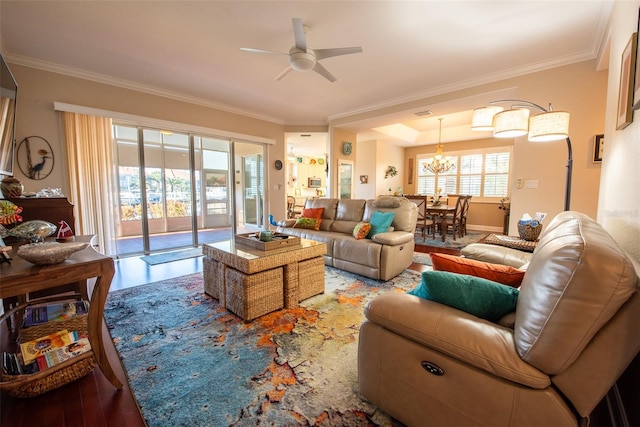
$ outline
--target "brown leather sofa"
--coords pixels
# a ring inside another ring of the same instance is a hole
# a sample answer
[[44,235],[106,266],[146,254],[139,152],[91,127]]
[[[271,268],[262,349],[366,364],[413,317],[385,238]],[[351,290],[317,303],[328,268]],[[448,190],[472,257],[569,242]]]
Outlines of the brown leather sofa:
[[390,292],[371,299],[365,309],[366,320],[361,327],[358,360],[360,393],[366,399],[409,426],[538,426],[552,427],[588,425],[588,417],[640,350],[640,298],[637,262],[632,261],[600,225],[585,215],[575,212],[563,212],[555,217],[543,232],[529,262],[519,293],[513,327],[502,326],[435,302],[404,293]]
[[[323,242],[328,246],[324,264],[379,280],[388,280],[398,275],[412,263],[413,253],[415,246],[414,237],[417,215],[417,206],[404,197],[380,196],[376,200],[321,198],[306,199],[305,208],[324,208],[319,231],[293,227],[295,219],[280,221],[277,231],[307,239]],[[395,213],[390,230],[365,239],[356,240],[352,234],[355,226],[360,222],[369,222],[375,210]]]

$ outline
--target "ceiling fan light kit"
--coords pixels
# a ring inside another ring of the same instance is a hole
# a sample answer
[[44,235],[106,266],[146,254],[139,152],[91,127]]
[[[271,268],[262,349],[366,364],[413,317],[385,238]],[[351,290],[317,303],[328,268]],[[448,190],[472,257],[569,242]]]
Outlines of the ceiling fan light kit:
[[316,64],[316,58],[314,53],[312,49],[308,49],[308,51],[302,51],[295,47],[290,50],[290,54],[289,61],[292,68],[297,71],[308,71],[313,69]]
[[[289,65],[281,73],[276,76],[275,80],[280,80],[288,74],[292,70],[303,72],[313,70],[331,82],[335,82],[337,78],[321,65],[318,61],[326,58],[357,53],[362,53],[362,47],[352,47],[321,49],[314,50],[307,46],[306,37],[307,28],[300,18],[292,18],[295,45],[289,49]],[[283,55],[284,53],[252,48],[241,48],[242,52],[274,54]]]

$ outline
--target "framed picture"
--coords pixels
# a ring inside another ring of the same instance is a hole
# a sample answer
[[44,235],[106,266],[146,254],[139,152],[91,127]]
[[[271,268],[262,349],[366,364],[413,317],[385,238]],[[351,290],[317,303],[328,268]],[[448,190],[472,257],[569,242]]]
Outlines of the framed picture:
[[618,106],[617,130],[623,129],[629,125],[633,120],[633,104],[634,88],[635,66],[637,47],[637,31],[631,37],[622,54]]
[[[635,62],[636,66],[635,72],[634,87],[634,100],[633,109],[636,110],[640,109],[640,62],[639,64],[640,59],[638,55],[639,50],[637,48],[638,44],[638,40],[636,40],[636,58]],[[639,10],[638,27],[637,38],[640,38],[640,8]]]
[[597,134],[599,135],[595,135],[594,142],[593,161],[594,163],[601,162],[603,157],[604,143],[604,134]]
[[367,184],[368,182],[368,175],[360,175],[360,183],[363,184]]

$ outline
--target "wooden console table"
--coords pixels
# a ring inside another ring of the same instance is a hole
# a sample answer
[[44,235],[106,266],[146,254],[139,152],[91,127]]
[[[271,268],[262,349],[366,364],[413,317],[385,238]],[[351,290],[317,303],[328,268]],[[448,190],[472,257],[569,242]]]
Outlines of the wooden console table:
[[[40,266],[32,264],[16,255],[17,246],[9,254],[13,259],[11,264],[0,264],[0,299],[26,295],[72,283],[85,282],[89,279],[96,279],[90,298],[90,304],[88,316],[88,327],[89,339],[96,362],[105,376],[117,389],[121,388],[122,384],[114,372],[104,350],[102,331],[103,312],[106,299],[115,271],[113,259],[97,252],[91,245],[85,249],[73,254],[65,261],[59,264]],[[92,242],[94,236],[75,236],[76,241]]]

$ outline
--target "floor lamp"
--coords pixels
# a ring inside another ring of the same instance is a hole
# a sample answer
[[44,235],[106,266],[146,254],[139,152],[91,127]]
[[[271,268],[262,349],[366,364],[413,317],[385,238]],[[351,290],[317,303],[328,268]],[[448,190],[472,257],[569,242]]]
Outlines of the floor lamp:
[[[564,205],[564,211],[570,210],[570,201],[572,170],[572,151],[571,142],[568,134],[570,113],[565,111],[554,111],[550,103],[548,109],[528,101],[507,99],[489,102],[489,106],[474,109],[471,129],[478,131],[492,131],[495,138],[512,138],[527,135],[530,142],[544,142],[565,139],[567,144],[568,156],[566,167],[566,179]],[[511,108],[506,110],[496,104],[511,103]],[[530,116],[530,109],[541,111],[537,114]]]

